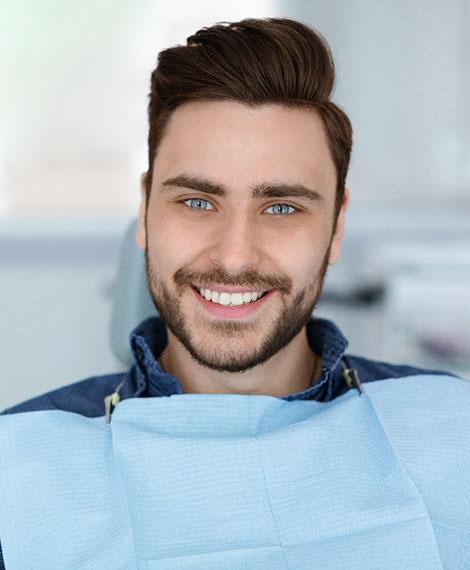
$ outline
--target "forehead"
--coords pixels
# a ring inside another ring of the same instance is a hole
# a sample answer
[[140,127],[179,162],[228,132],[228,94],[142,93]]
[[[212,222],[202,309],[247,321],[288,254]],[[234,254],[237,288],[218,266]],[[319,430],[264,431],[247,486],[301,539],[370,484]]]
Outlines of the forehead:
[[183,104],[174,111],[170,118],[155,158],[154,169],[155,177],[160,180],[164,177],[177,175],[182,171],[215,179],[230,186],[272,181],[314,184],[319,187],[335,188],[336,176],[323,123],[317,113],[311,109],[290,108],[277,104],[251,106],[233,101],[202,101]]

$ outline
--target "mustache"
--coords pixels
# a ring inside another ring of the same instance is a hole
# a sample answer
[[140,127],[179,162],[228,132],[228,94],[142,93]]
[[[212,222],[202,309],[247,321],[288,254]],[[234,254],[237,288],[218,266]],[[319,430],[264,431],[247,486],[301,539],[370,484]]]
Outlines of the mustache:
[[238,275],[232,275],[221,268],[217,267],[205,272],[194,271],[183,268],[178,269],[174,276],[175,283],[180,287],[189,286],[209,286],[213,284],[229,287],[236,287],[251,288],[257,290],[265,290],[274,289],[278,290],[282,293],[288,294],[292,289],[292,280],[286,276],[267,275],[261,276],[254,270],[248,271]]

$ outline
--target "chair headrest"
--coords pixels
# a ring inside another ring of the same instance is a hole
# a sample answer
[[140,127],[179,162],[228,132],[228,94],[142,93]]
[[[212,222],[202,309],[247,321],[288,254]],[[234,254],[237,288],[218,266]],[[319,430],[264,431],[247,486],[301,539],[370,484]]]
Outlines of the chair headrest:
[[116,287],[111,319],[111,346],[114,354],[125,366],[131,366],[133,359],[129,341],[129,335],[138,324],[147,318],[158,314],[148,291],[145,267],[145,256],[135,243],[134,239],[137,227],[138,219],[130,223],[123,236],[118,271],[116,278]]

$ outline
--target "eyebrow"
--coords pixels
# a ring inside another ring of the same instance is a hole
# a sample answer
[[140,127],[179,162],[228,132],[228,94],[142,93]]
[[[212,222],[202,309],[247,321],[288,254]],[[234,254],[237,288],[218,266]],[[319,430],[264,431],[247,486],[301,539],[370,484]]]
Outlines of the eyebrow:
[[[253,187],[252,194],[252,198],[279,198],[292,197],[305,198],[314,203],[323,205],[324,199],[320,193],[299,183],[294,184],[278,183],[261,183]],[[183,174],[165,180],[161,184],[162,190],[170,190],[177,187],[182,188],[187,188],[209,194],[220,196],[225,196],[229,193],[224,185],[214,183],[202,178],[190,176]]]

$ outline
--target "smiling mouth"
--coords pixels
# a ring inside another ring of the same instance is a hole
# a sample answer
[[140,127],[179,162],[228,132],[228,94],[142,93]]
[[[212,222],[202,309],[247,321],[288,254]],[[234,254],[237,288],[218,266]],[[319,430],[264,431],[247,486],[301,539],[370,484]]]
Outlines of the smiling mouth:
[[233,307],[251,304],[256,302],[272,290],[260,291],[254,291],[242,293],[233,293],[213,291],[209,289],[205,289],[200,287],[192,286],[193,289],[205,300],[217,305]]

